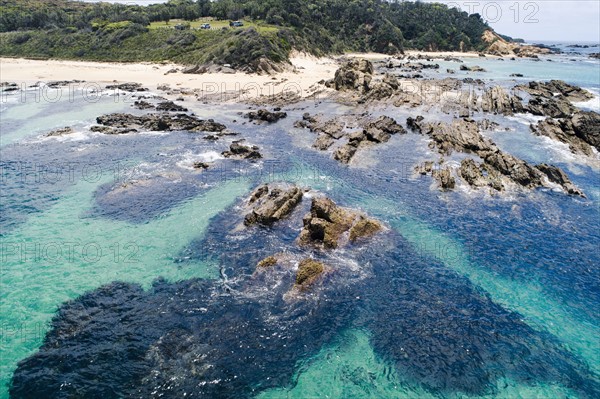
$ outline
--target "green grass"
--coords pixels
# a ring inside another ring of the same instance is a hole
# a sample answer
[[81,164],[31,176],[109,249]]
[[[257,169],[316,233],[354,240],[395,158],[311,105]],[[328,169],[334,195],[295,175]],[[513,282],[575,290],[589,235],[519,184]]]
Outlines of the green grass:
[[209,23],[211,26],[211,30],[219,30],[223,28],[229,28],[233,30],[254,27],[258,32],[263,33],[276,32],[280,29],[278,26],[267,24],[262,21],[253,21],[243,20],[244,26],[240,28],[230,28],[229,26],[229,20],[216,20],[209,17],[207,18],[203,18],[193,21],[187,21],[175,19],[167,21],[151,22],[148,28],[152,30],[157,29],[174,29],[175,26],[181,24],[189,24],[191,29],[197,29],[202,33],[211,32],[208,30],[200,30],[200,26],[205,23]]

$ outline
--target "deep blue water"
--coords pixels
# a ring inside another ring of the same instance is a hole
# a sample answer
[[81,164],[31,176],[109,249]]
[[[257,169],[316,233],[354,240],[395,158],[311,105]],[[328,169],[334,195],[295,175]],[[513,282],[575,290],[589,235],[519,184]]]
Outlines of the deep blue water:
[[[303,375],[311,375],[325,349],[336,346],[348,330],[366,331],[370,348],[385,366],[385,385],[378,370],[364,362],[342,373],[343,379],[325,380],[324,396],[342,388],[348,397],[381,396],[392,385],[398,397],[438,396],[557,397],[561,395],[588,398],[600,396],[598,346],[600,287],[600,172],[558,151],[552,152],[543,140],[530,135],[527,124],[504,119],[515,131],[495,140],[516,155],[537,162],[552,158],[589,197],[583,200],[545,189],[499,197],[460,191],[443,193],[432,187],[430,178],[413,176],[412,166],[431,156],[423,138],[409,132],[369,151],[358,165],[347,167],[310,148],[314,135],[291,126],[305,112],[314,112],[316,104],[309,102],[290,107],[287,118],[272,126],[246,124],[236,113],[246,106],[211,105],[197,111],[217,118],[241,135],[212,142],[195,133],[107,135],[87,133],[87,127],[102,113],[117,111],[138,112],[108,97],[98,103],[2,104],[2,147],[1,238],[8,267],[2,269],[3,348],[7,360],[2,369],[2,383],[8,383],[21,359],[14,381],[14,397],[89,397],[150,396],[182,397],[183,393],[212,397],[295,396]],[[383,221],[389,229],[373,241],[326,254],[293,245],[311,201],[307,197],[291,217],[271,228],[235,229],[244,217],[238,206],[249,189],[268,181],[291,181],[324,193],[342,205],[359,208]],[[118,267],[114,278],[83,282],[84,276],[43,259],[22,261],[8,249],[21,240],[48,243],[75,236],[94,240],[102,246],[111,226],[120,226],[109,241],[123,246],[131,240],[144,249],[142,268]],[[321,256],[336,269],[304,301],[285,298],[295,274],[278,269],[273,276],[252,274],[257,261],[285,249],[293,256]],[[555,76],[597,90],[594,66],[560,61],[535,63],[517,62],[483,60],[494,81],[510,84],[505,72],[515,68]],[[254,163],[216,158],[215,166],[204,173],[193,170],[191,163],[215,157],[239,136],[260,147],[265,159]],[[58,282],[51,290],[64,292],[59,303],[42,297],[23,307],[11,302],[13,290],[33,298],[46,284]],[[34,340],[14,339],[14,320],[41,322],[43,326]],[[73,123],[78,133],[59,139],[42,137],[48,130]],[[420,110],[372,109],[394,117],[401,123]],[[323,102],[317,111],[333,114],[353,109]],[[205,227],[193,223],[210,208],[218,210]],[[175,243],[165,249],[149,239],[158,236]],[[187,212],[186,224],[171,215],[180,208]],[[240,190],[229,203],[226,198],[232,186]],[[576,79],[567,79],[578,68],[587,71]],[[38,232],[36,226],[52,226],[51,230]],[[212,203],[193,202],[206,196]],[[211,269],[202,279],[200,268]],[[84,200],[69,202],[74,194]]]

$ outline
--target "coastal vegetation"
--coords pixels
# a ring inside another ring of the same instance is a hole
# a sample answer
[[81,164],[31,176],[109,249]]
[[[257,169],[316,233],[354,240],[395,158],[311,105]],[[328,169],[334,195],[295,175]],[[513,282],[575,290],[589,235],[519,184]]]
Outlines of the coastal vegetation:
[[[184,64],[230,64],[236,68],[252,67],[262,58],[277,63],[286,61],[292,49],[319,55],[342,53],[346,51],[374,51],[393,54],[408,48],[434,51],[451,50],[483,50],[487,44],[482,39],[483,33],[490,28],[478,14],[470,14],[436,3],[405,2],[374,0],[270,0],[266,1],[252,0],[171,0],[167,3],[143,6],[102,3],[85,3],[62,0],[0,0],[0,53],[4,56],[92,60],[97,61],[172,61]],[[229,20],[243,20],[243,27],[229,27]],[[211,29],[198,29],[201,23],[211,22]]]

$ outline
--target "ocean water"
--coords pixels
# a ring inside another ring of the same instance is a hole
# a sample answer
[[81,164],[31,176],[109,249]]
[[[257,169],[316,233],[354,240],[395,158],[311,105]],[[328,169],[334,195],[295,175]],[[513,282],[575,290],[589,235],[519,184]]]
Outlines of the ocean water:
[[[96,117],[109,112],[136,112],[129,99],[106,92],[91,103],[76,95],[72,99],[63,92],[59,100],[5,94],[0,105],[1,229],[1,334],[0,397],[7,397],[12,382],[14,397],[207,397],[306,398],[594,398],[600,396],[600,170],[561,147],[529,133],[532,116],[496,117],[509,131],[488,133],[501,148],[530,162],[550,162],[563,168],[589,198],[575,198],[547,189],[495,197],[461,188],[446,194],[435,189],[430,178],[413,176],[413,166],[433,156],[424,138],[411,133],[394,137],[386,144],[362,151],[353,166],[345,166],[310,148],[314,135],[292,126],[305,112],[333,114],[363,109],[309,101],[286,108],[289,117],[273,125],[252,125],[238,115],[249,107],[235,104],[190,104],[198,115],[217,119],[260,148],[265,158],[255,163],[223,159],[220,154],[236,136],[212,142],[193,132],[143,133],[112,136],[88,132]],[[264,257],[284,250],[292,257],[315,255],[293,245],[310,203],[310,193],[289,218],[270,229],[241,229],[241,200],[259,183],[287,180],[326,194],[342,205],[361,209],[384,222],[388,230],[372,242],[335,251],[327,257],[337,271],[303,300],[283,299],[294,274],[283,269],[274,277],[253,274],[255,264]],[[600,63],[576,54],[547,57],[553,61],[466,59],[465,63],[482,65],[489,72],[464,75],[507,86],[532,80],[561,79],[600,94]],[[405,118],[425,111],[390,107],[369,109],[375,114],[386,114],[405,124]],[[59,137],[44,137],[48,131],[70,125],[76,133]],[[201,172],[192,168],[194,161],[214,161],[214,168]],[[598,111],[599,96],[581,107]],[[446,119],[447,115],[426,114],[427,119]],[[457,68],[458,63],[446,63],[439,69]],[[526,75],[514,81],[510,73]]]

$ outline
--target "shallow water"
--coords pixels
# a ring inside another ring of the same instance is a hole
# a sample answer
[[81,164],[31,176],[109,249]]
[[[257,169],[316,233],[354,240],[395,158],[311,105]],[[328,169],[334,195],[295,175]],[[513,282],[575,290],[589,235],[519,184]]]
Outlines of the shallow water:
[[[600,313],[600,250],[600,171],[529,131],[527,115],[497,119],[509,131],[486,132],[504,150],[531,162],[550,162],[563,168],[589,199],[574,198],[546,189],[497,197],[460,189],[448,194],[435,190],[430,179],[412,176],[413,165],[434,157],[423,138],[414,134],[393,137],[389,143],[360,152],[357,166],[347,167],[310,148],[314,135],[291,126],[305,112],[341,113],[353,109],[332,104],[303,103],[288,111],[289,117],[272,126],[246,124],[235,112],[245,107],[220,105],[197,105],[196,113],[217,119],[260,148],[265,158],[255,163],[222,159],[219,155],[236,136],[212,143],[193,133],[107,135],[87,133],[96,116],[110,112],[134,112],[128,103],[107,95],[95,101],[20,102],[14,99],[2,102],[1,280],[2,332],[1,398],[8,396],[8,386],[19,361],[27,358],[17,381],[31,381],[26,366],[56,368],[65,357],[86,373],[106,374],[101,381],[63,370],[65,380],[40,380],[35,392],[48,395],[102,392],[109,398],[117,391],[149,396],[167,392],[228,396],[232,391],[248,397],[384,397],[388,398],[457,397],[596,397],[600,392]],[[336,251],[330,260],[342,270],[331,277],[331,285],[317,291],[309,300],[291,305],[279,297],[294,275],[283,273],[278,281],[251,278],[257,260],[286,248],[299,257],[304,252],[291,249],[309,203],[307,198],[291,217],[273,229],[235,230],[242,217],[238,205],[253,186],[268,181],[291,181],[325,193],[342,205],[359,208],[384,221],[390,230],[373,244]],[[521,72],[529,79],[558,78],[596,90],[600,89],[597,64],[557,59],[553,62],[472,60],[490,71],[482,77],[508,85],[510,73]],[[391,108],[372,112],[388,114],[402,123],[416,111]],[[48,130],[73,125],[77,134],[56,138],[42,137]],[[195,355],[214,368],[189,373]],[[216,166],[202,173],[191,167],[194,161],[214,161]],[[67,301],[48,336],[57,309]],[[443,114],[425,117],[447,119]]]

